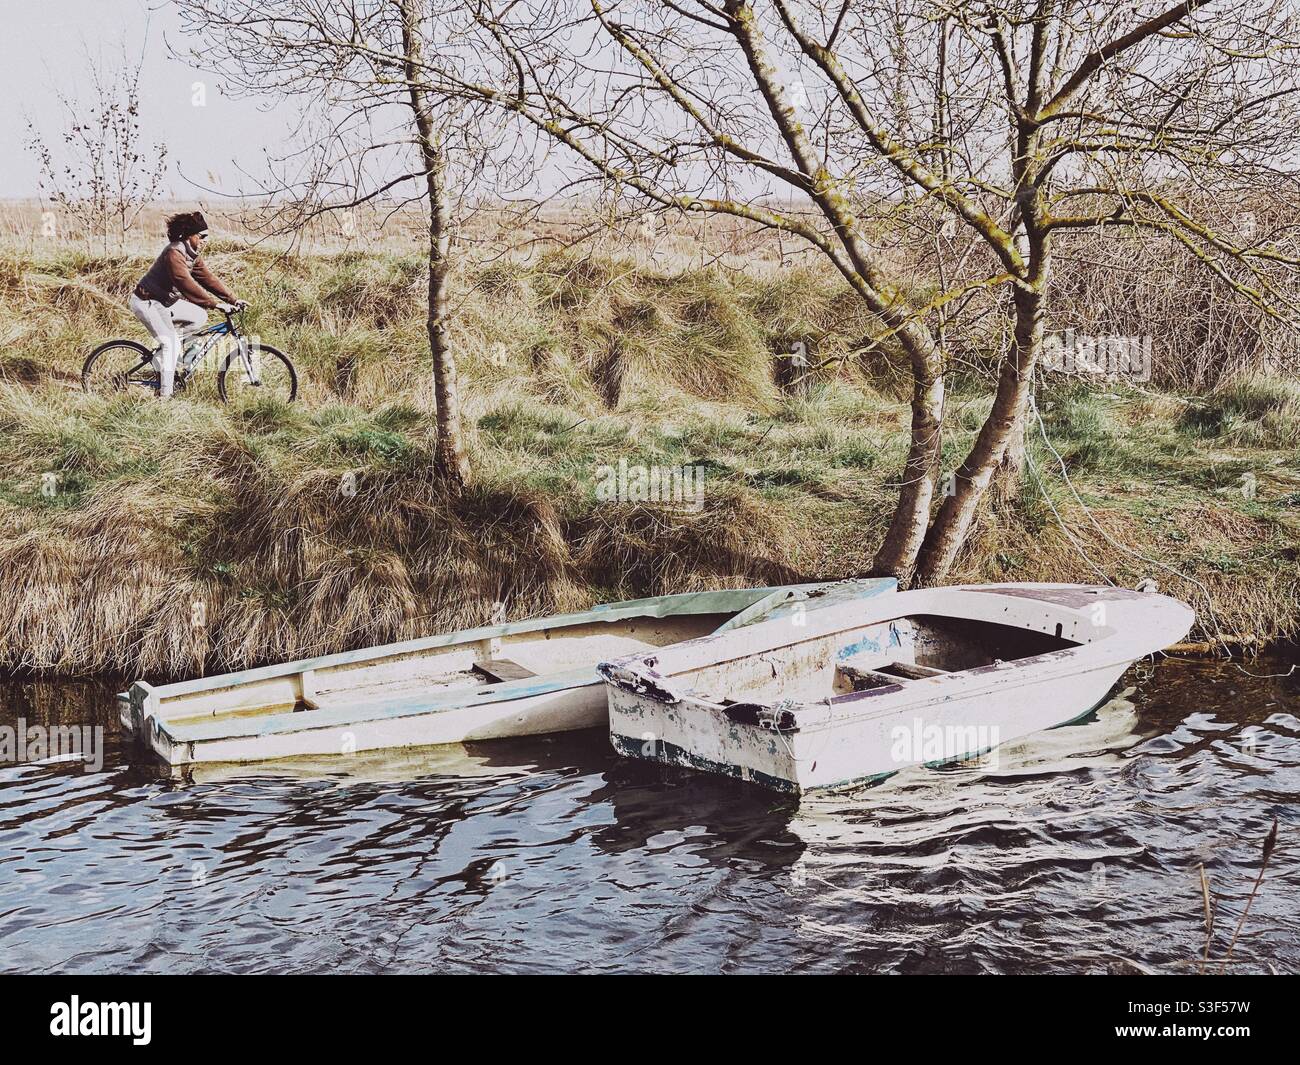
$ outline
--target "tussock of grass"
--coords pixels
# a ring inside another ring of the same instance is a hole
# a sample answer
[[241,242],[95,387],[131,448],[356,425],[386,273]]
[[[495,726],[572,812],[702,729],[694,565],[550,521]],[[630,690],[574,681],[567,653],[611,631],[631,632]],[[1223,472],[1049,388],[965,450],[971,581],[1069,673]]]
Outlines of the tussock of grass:
[[[447,498],[432,480],[432,412],[420,258],[398,255],[288,256],[217,246],[213,265],[256,304],[255,330],[293,354],[303,374],[302,402],[288,407],[263,398],[229,410],[208,402],[86,397],[78,390],[81,359],[107,335],[139,335],[124,296],[148,257],[63,255],[33,264],[0,254],[0,464],[0,576],[13,604],[0,618],[0,666],[70,672],[121,670],[160,679],[390,641],[485,622],[500,601],[512,618],[582,608],[599,601],[703,588],[849,576],[865,572],[888,517],[907,444],[908,411],[888,353],[816,372],[806,392],[789,397],[774,385],[773,360],[806,336],[812,362],[850,351],[873,327],[840,283],[813,269],[748,276],[705,270],[676,275],[629,261],[543,256],[531,265],[497,261],[457,278],[455,341],[461,354],[465,425],[476,478],[463,498]],[[1095,563],[1124,584],[1150,574],[1200,607],[1203,581],[1223,627],[1273,637],[1296,633],[1300,594],[1296,586],[1297,410],[1294,386],[1257,381],[1216,392],[1195,408],[1166,396],[1061,386],[1040,397],[1049,435],[1098,522],[1117,543],[1171,565],[1182,577],[1151,571],[1094,529],[1035,434],[1030,453],[1042,482],[1027,482],[1018,506],[985,516],[955,579],[1097,580],[1046,506],[1045,491]],[[627,464],[700,467],[706,488],[699,507],[597,500],[600,470]],[[962,458],[989,405],[955,381],[944,443],[948,469]],[[1246,472],[1260,485],[1254,500],[1238,490]]]
[[1260,377],[1251,377],[1220,385],[1199,402],[1188,405],[1179,427],[1195,436],[1217,439],[1229,444],[1248,447],[1300,447],[1300,382]]

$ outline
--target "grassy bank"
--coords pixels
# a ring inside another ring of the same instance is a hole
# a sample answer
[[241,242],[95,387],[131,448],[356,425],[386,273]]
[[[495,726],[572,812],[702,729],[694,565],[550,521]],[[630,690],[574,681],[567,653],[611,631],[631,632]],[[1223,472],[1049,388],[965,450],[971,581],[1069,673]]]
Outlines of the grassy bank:
[[[430,482],[429,387],[421,312],[421,262],[391,253],[296,257],[218,247],[209,258],[255,306],[251,328],[294,355],[306,380],[302,402],[290,408],[263,402],[230,411],[205,402],[89,398],[79,391],[79,363],[98,339],[142,333],[123,306],[147,258],[0,254],[0,577],[9,605],[0,617],[0,667],[75,673],[120,669],[157,678],[239,667],[487,622],[497,601],[515,618],[641,595],[727,585],[850,576],[865,569],[885,523],[906,442],[906,407],[887,357],[820,370],[806,395],[786,395],[774,382],[775,359],[803,342],[815,360],[847,353],[869,326],[840,284],[813,269],[745,275],[553,256],[474,267],[458,279],[457,325],[475,482],[463,499],[445,499]],[[1256,378],[1190,397],[1056,380],[1042,387],[1023,498],[984,520],[954,579],[1136,582],[1145,575],[1198,607],[1204,629],[1268,642],[1300,632],[1300,386]],[[597,498],[602,466],[702,467],[705,487],[699,509]],[[946,444],[949,468],[961,458],[987,407],[977,380],[955,380]]]

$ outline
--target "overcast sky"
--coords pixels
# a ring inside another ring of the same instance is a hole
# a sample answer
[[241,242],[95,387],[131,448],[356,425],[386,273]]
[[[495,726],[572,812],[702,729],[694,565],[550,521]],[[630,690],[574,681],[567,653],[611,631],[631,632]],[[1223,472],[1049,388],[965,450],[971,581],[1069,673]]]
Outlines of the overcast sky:
[[[28,115],[50,140],[60,136],[65,118],[52,89],[56,87],[73,98],[90,98],[84,58],[87,52],[113,60],[123,37],[135,55],[143,45],[146,53],[142,76],[142,132],[148,145],[162,140],[169,148],[167,189],[174,198],[216,200],[216,196],[198,187],[214,181],[217,190],[234,194],[240,186],[238,163],[256,173],[263,146],[282,147],[294,117],[283,105],[277,113],[246,100],[234,100],[221,94],[219,79],[171,56],[168,43],[180,51],[189,41],[180,34],[178,20],[165,0],[0,0],[0,101],[0,142],[7,150],[0,154],[0,198],[37,196],[38,166],[26,147]],[[192,103],[194,82],[207,82],[206,106],[196,108]]]

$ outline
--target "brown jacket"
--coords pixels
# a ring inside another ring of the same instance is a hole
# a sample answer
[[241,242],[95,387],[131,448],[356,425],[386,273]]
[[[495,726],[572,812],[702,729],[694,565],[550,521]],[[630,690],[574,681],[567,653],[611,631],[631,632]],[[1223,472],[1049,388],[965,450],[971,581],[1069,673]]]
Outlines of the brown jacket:
[[210,271],[199,254],[183,241],[169,243],[136,287],[135,293],[142,299],[158,301],[165,306],[171,306],[179,299],[184,299],[208,309],[214,308],[218,301],[212,294],[231,304],[237,299]]

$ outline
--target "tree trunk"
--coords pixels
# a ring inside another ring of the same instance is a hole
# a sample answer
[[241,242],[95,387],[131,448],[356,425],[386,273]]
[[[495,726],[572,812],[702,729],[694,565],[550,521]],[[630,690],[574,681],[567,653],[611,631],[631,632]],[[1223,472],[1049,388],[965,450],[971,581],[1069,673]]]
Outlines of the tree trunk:
[[873,575],[893,575],[905,587],[909,582],[929,524],[930,509],[942,447],[941,429],[944,410],[944,382],[940,357],[935,353],[913,359],[913,391],[909,450],[903,471],[899,497],[890,525],[873,562]]
[[944,354],[924,325],[906,319],[896,305],[893,288],[848,200],[830,179],[822,157],[799,119],[785,89],[785,81],[763,43],[762,29],[751,5],[743,0],[727,0],[724,6],[728,24],[745,53],[750,70],[787,147],[802,174],[812,177],[810,196],[830,224],[846,255],[831,258],[871,311],[896,332],[909,357],[914,380],[911,441],[896,509],[871,571],[877,575],[895,575],[903,585],[908,580],[926,528],[941,444]]
[[428,266],[427,328],[433,365],[436,417],[435,471],[445,486],[455,493],[462,490],[470,474],[463,443],[457,369],[449,333],[448,277],[450,265],[450,212],[446,182],[446,156],[440,138],[435,131],[427,96],[419,81],[422,62],[420,7],[418,0],[401,0],[402,26],[406,78],[422,162],[424,166],[430,214]]
[[915,583],[926,586],[940,583],[947,575],[965,539],[980,503],[1016,432],[1021,428],[1035,363],[1042,344],[1042,292],[1017,289],[1015,293],[1016,328],[1012,349],[1002,363],[993,406],[969,454],[955,473],[953,494],[946,498],[927,534],[918,558]]
[[428,309],[427,325],[434,373],[437,430],[435,468],[443,481],[456,492],[463,488],[469,476],[469,464],[464,449],[457,367],[451,345],[449,325],[448,279],[450,263],[450,221],[445,179],[446,175],[445,154],[437,145],[428,180],[431,213],[430,234]]

